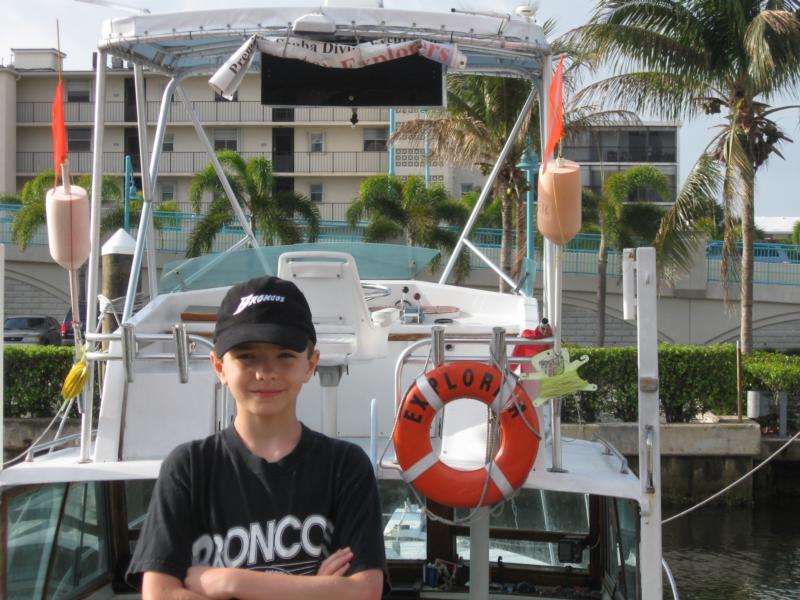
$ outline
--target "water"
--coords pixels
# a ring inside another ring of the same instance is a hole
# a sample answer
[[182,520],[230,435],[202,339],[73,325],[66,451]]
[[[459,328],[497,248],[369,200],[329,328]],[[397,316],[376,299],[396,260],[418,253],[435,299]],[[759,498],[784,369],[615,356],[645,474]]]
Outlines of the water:
[[[778,505],[762,504],[752,508],[706,507],[663,526],[663,538],[664,556],[675,576],[681,600],[773,600],[800,599],[800,520],[797,515],[799,502]],[[672,595],[665,577],[664,599],[671,599]],[[665,511],[667,517],[675,512]]]

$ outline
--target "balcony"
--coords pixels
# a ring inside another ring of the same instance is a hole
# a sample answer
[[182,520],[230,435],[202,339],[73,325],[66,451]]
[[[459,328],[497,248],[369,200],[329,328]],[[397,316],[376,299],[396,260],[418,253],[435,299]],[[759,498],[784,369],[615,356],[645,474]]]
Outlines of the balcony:
[[[285,113],[273,114],[273,107],[263,105],[257,101],[240,101],[234,102],[212,101],[193,101],[192,105],[202,123],[278,123],[283,124],[290,122],[301,124],[326,123],[349,124],[352,114],[351,108],[321,107],[299,107],[294,109],[294,119],[287,122]],[[51,120],[52,102],[17,102],[17,124],[50,124]],[[94,119],[94,103],[65,102],[65,120],[68,125],[83,124],[92,124]],[[105,103],[105,122],[122,124],[130,122],[125,119],[126,103],[121,101],[110,101]],[[389,122],[389,109],[381,108],[359,108],[358,113],[359,122]],[[191,124],[190,117],[182,102],[172,102],[168,124]],[[148,101],[146,104],[148,123],[156,124],[161,105],[161,101]]]
[[[388,152],[340,151],[342,152],[294,152],[293,154],[276,156],[277,164],[289,164],[293,162],[293,170],[285,171],[275,170],[276,175],[295,175],[299,174],[330,175],[356,174],[363,175],[387,173],[389,163]],[[203,169],[208,162],[208,155],[204,152],[166,152],[161,155],[159,174],[186,175],[194,175]],[[45,152],[17,152],[17,174],[23,176],[34,176],[53,167],[53,156],[51,151]],[[70,171],[75,174],[90,173],[92,168],[92,152],[69,152]],[[121,175],[124,170],[124,152],[104,152],[103,157],[103,168],[105,173]],[[272,152],[240,152],[243,158],[248,159],[259,156],[273,159]],[[281,160],[285,158],[293,158],[293,160]]]

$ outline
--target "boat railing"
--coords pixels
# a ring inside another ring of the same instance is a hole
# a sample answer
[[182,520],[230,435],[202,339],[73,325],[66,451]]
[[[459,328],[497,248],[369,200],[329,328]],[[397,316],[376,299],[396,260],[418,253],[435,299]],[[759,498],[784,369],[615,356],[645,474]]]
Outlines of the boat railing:
[[[81,437],[80,433],[74,433],[45,442],[40,442],[32,445],[25,451],[25,462],[32,462],[36,453],[45,450],[54,450],[70,443],[79,441]],[[97,431],[95,428],[91,433],[92,437],[96,437]]]
[[[403,396],[402,384],[405,365],[413,364],[432,364],[435,368],[451,362],[486,360],[486,353],[476,354],[448,354],[445,361],[445,352],[446,344],[488,345],[490,361],[500,372],[505,373],[510,365],[530,364],[530,357],[508,356],[507,345],[518,346],[552,344],[554,340],[550,337],[535,339],[512,336],[506,336],[505,328],[495,327],[490,334],[469,337],[449,336],[445,334],[445,328],[439,325],[431,327],[431,336],[417,341],[405,348],[398,357],[395,367],[395,414],[398,413]],[[400,470],[399,464],[395,461],[381,459],[379,463],[382,468]],[[429,347],[428,354],[415,354],[419,349]],[[440,425],[437,430],[444,430]]]
[[[85,353],[87,360],[96,361],[122,361],[126,379],[129,383],[133,381],[134,365],[136,360],[174,360],[179,378],[182,383],[188,382],[189,362],[193,360],[206,362],[208,358],[206,354],[200,355],[194,353],[193,349],[198,345],[213,349],[213,344],[211,340],[201,335],[193,334],[188,334],[184,324],[180,323],[174,324],[172,334],[158,333],[141,333],[135,332],[132,323],[123,323],[117,333],[87,333],[87,341],[92,342],[120,342],[120,348],[119,354],[108,350],[96,350]],[[175,351],[143,354],[138,352],[139,344],[145,342],[169,342],[175,342]]]
[[592,441],[599,441],[605,448],[604,454],[616,456],[621,462],[620,473],[625,474],[629,472],[629,464],[627,458],[607,440],[595,433],[592,437]]

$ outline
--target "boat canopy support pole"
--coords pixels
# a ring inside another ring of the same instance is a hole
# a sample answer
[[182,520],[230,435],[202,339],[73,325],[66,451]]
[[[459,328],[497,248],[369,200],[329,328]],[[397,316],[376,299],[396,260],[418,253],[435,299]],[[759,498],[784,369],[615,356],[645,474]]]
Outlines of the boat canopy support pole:
[[[107,53],[99,49],[96,73],[93,138],[92,142],[94,150],[92,168],[90,220],[90,257],[87,278],[86,328],[87,334],[95,333],[97,321],[97,303],[93,300],[97,297],[99,284],[100,236],[100,226],[102,195],[104,122],[105,121],[106,71]],[[95,361],[89,361],[89,373],[88,382],[82,393],[78,404],[81,414],[81,421],[79,463],[90,461],[93,412],[92,406],[95,372]]]
[[[204,147],[211,163],[221,183],[233,210],[247,237],[254,248],[258,248],[259,244],[241,207],[232,189],[220,162],[193,108],[190,100],[182,85],[178,84],[177,90],[186,109],[191,118],[194,127],[200,141]],[[265,268],[267,268],[265,260],[261,259],[265,264]]]
[[[158,120],[154,151],[148,169],[142,168],[142,192],[144,201],[137,236],[122,318],[123,324],[132,318],[144,252],[146,248],[148,261],[148,284],[151,298],[157,294],[157,272],[155,256],[155,246],[152,223],[153,199],[156,179],[161,155],[161,147],[169,113],[170,101],[176,82],[173,77],[165,87]],[[140,146],[140,161],[143,166],[147,163],[148,151],[146,127],[147,121],[143,73],[139,82],[138,65],[135,69],[135,79],[137,99],[137,112]],[[141,88],[141,107],[139,94]]]
[[[466,225],[463,230],[442,274],[439,280],[439,284],[446,284],[455,266],[457,259],[465,244],[466,240],[470,234],[493,188],[494,183],[518,135],[524,121],[531,109],[536,92],[536,87],[532,84],[531,90],[506,142],[484,186]],[[511,283],[512,288],[516,289],[518,285]]]
[[[662,562],[660,454],[659,385],[657,311],[657,288],[656,253],[653,247],[636,249],[635,275],[636,279],[636,307],[638,363],[639,463],[641,493],[641,570],[643,594],[647,597],[662,598]],[[622,257],[629,257],[633,251],[625,249]]]

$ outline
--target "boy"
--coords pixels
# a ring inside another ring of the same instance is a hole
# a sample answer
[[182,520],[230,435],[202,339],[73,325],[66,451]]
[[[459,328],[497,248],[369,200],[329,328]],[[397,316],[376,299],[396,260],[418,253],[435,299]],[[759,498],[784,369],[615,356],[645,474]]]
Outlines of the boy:
[[381,596],[384,582],[385,562],[381,516],[375,479],[367,455],[355,445],[308,430],[297,418],[295,410],[300,387],[312,377],[320,355],[315,349],[316,335],[306,299],[293,283],[273,277],[260,277],[230,288],[217,314],[211,363],[221,382],[229,387],[238,407],[233,425],[210,437],[178,446],[163,463],[141,534],[127,575],[132,579],[143,572],[143,600],[182,599],[351,599],[375,600]]

